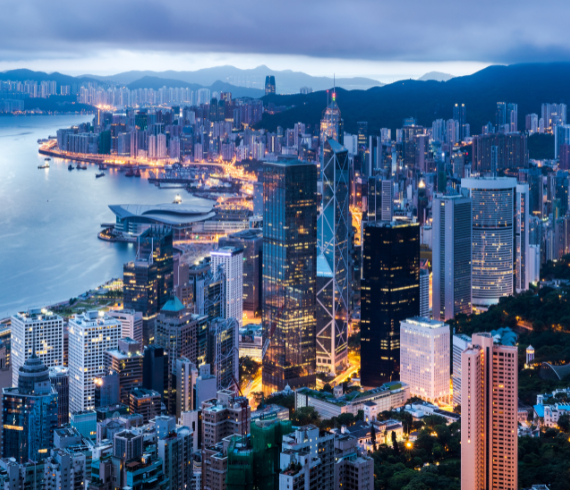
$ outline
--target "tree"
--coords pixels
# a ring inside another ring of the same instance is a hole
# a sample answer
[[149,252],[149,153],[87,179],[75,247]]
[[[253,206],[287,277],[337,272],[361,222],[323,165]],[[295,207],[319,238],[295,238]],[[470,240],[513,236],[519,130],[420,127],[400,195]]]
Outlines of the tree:
[[371,424],[371,427],[370,432],[373,445],[374,452],[377,452],[376,434],[376,430],[374,424]]
[[397,432],[393,431],[391,433],[391,438],[393,446],[394,454],[394,455],[398,456],[399,454],[399,449],[398,444],[396,438],[396,433]]
[[325,392],[332,393],[333,391],[333,390],[332,386],[328,383],[324,385],[323,390]]
[[312,406],[303,407],[294,412],[291,418],[293,425],[300,426],[310,425],[311,424],[320,425],[320,418],[318,414]]
[[559,417],[558,424],[559,429],[567,434],[570,430],[570,416],[567,414],[563,414],[563,415]]

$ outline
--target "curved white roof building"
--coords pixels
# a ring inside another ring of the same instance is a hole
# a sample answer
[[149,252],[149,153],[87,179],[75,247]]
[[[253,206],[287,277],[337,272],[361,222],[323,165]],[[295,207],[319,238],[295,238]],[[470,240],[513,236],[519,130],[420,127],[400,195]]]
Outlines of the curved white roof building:
[[199,201],[190,203],[176,204],[138,205],[139,204],[123,205],[110,205],[109,207],[116,216],[116,221],[115,230],[127,233],[138,234],[151,225],[157,224],[171,227],[175,230],[180,231],[191,228],[193,224],[210,219],[216,215],[214,208],[215,202],[201,199]]

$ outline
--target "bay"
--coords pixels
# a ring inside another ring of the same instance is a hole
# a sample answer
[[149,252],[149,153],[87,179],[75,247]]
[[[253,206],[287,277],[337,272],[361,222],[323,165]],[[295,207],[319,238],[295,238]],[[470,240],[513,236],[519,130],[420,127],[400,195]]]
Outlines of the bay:
[[52,159],[49,169],[37,169],[44,161],[44,157],[38,154],[37,140],[56,134],[57,129],[92,120],[92,116],[0,116],[0,318],[31,308],[44,306],[74,297],[115,277],[121,277],[123,264],[134,258],[134,244],[104,242],[96,237],[102,223],[114,222],[115,216],[107,207],[111,204],[152,204],[171,203],[178,192],[185,203],[202,201],[179,189],[161,189],[148,183],[146,178],[129,178],[116,170],[107,170],[104,177],[95,179],[98,167],[92,164],[85,170],[68,171],[69,160]]

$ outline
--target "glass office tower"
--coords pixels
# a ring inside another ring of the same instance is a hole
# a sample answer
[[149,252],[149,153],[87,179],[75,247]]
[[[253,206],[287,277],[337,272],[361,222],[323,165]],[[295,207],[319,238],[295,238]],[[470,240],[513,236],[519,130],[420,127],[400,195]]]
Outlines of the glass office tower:
[[173,237],[171,228],[160,226],[153,226],[139,236],[137,246],[137,253],[135,261],[124,264],[123,279],[124,308],[137,311],[143,313],[143,345],[148,345],[154,342],[154,321],[160,310],[169,299],[173,286],[173,248],[172,243]]
[[418,223],[406,221],[370,222],[365,225],[364,232],[361,301],[361,384],[366,387],[377,387],[389,381],[399,380],[400,372],[400,321],[419,315],[420,292],[419,279],[420,240]]
[[58,397],[56,389],[51,385],[49,377],[49,370],[34,352],[19,369],[18,387],[4,388],[2,398],[3,411],[2,416],[2,457],[7,458],[13,458],[19,463],[25,463],[29,460],[38,461],[48,456],[49,450],[53,448],[54,432],[58,424]]
[[344,368],[347,363],[348,347],[347,343],[350,287],[352,261],[349,252],[352,221],[349,205],[349,193],[350,167],[347,149],[332,139],[327,139],[324,146],[323,171],[322,211],[318,218],[318,252],[319,256],[317,275],[318,279],[317,300],[318,305],[317,326],[317,367],[319,371],[336,373]]
[[316,319],[317,168],[314,163],[295,161],[283,162],[266,162],[264,166],[263,269],[263,304],[262,311],[264,351],[263,368],[263,390],[266,395],[283,389],[288,385],[292,388],[316,385],[315,339]]

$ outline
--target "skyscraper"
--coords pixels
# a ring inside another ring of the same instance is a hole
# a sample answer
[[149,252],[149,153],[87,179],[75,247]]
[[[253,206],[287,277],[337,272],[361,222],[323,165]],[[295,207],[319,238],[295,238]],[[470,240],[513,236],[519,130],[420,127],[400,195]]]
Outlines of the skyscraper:
[[67,367],[57,366],[49,368],[49,377],[51,384],[56,390],[58,397],[57,401],[58,407],[58,427],[64,427],[69,421],[69,371]]
[[265,83],[265,95],[271,94],[275,94],[276,92],[275,76],[266,76]]
[[461,363],[461,490],[499,489],[514,490],[518,489],[518,430],[517,426],[518,390],[517,347],[494,344],[492,334],[488,333],[473,334],[471,345],[462,353]]
[[368,122],[364,121],[360,121],[362,122],[357,122],[358,147],[359,152],[364,150],[366,148],[368,141]]
[[348,352],[348,329],[351,259],[349,253],[351,235],[350,230],[352,220],[349,205],[349,182],[350,178],[348,152],[343,146],[331,139],[327,139],[324,146],[322,206],[322,211],[318,218],[318,238],[317,247],[319,255],[317,277],[326,276],[326,281],[320,281],[317,293],[317,365],[320,370],[335,373],[346,365]]
[[368,211],[367,213],[368,221],[392,221],[393,213],[393,182],[389,179],[383,179],[378,176],[368,178]]
[[516,188],[516,195],[515,212],[516,216],[515,233],[515,290],[518,292],[529,290],[529,273],[528,264],[530,251],[529,236],[529,185],[525,183],[517,183]]
[[317,169],[314,163],[296,161],[283,162],[268,162],[264,164],[263,275],[263,338],[265,354],[263,361],[263,391],[267,394],[277,390],[283,390],[287,384],[292,388],[304,386],[313,386],[316,382],[315,330],[316,326],[317,197]]
[[459,125],[460,139],[461,141],[466,135],[466,107],[464,103],[455,103],[453,110],[453,119],[458,121]]
[[342,145],[343,141],[343,121],[341,118],[341,113],[336,100],[336,92],[332,91],[331,100],[328,104],[322,115],[320,129],[320,140],[323,146],[328,138],[332,139],[338,142]]
[[211,266],[213,270],[217,270],[221,266],[224,270],[226,283],[225,294],[226,301],[225,314],[225,318],[233,318],[237,320],[240,327],[243,325],[243,250],[241,247],[225,246],[211,252]]
[[69,389],[70,399],[69,404],[70,412],[77,412],[95,409],[95,379],[107,374],[104,364],[104,352],[117,348],[121,332],[121,326],[120,322],[105,315],[100,316],[98,311],[89,311],[80,315],[76,315],[69,320]]
[[117,348],[106,351],[104,359],[107,370],[112,371],[118,375],[119,379],[119,392],[120,402],[126,405],[129,403],[129,394],[134,388],[142,386],[143,378],[143,358],[142,347],[140,343],[128,337],[119,340]]
[[49,449],[53,448],[54,432],[58,423],[58,409],[57,392],[50,382],[48,369],[38,356],[33,353],[19,369],[18,387],[3,388],[2,403],[2,457],[7,458],[13,457],[19,463],[25,463],[29,460],[38,461],[47,456]]
[[401,367],[400,380],[410,386],[410,396],[416,396],[432,403],[449,401],[450,387],[450,334],[449,325],[442,322],[418,317],[402,321],[400,325],[401,353]]
[[509,103],[507,106],[506,122],[509,126],[511,132],[518,132],[518,104],[514,103]]
[[500,298],[511,295],[514,291],[515,259],[515,238],[516,224],[515,220],[516,192],[517,182],[515,178],[503,177],[481,177],[477,178],[465,178],[461,180],[462,189],[467,189],[472,200],[472,302],[474,308],[486,309],[490,306],[498,303]]
[[11,319],[11,338],[12,386],[18,386],[19,368],[23,366],[26,360],[35,352],[36,356],[40,358],[46,367],[63,366],[63,340],[64,334],[63,319],[57,315],[45,310],[35,309],[13,315]]
[[471,314],[472,236],[472,199],[459,195],[445,195],[439,194],[434,197],[432,211],[433,223],[432,260],[433,282],[433,315],[434,319],[445,321],[454,318],[458,313]]
[[365,224],[364,232],[362,278],[361,323],[361,385],[368,387],[377,387],[400,378],[400,321],[419,315],[419,286],[420,252],[419,224],[412,222],[394,222],[373,222]]
[[[244,249],[243,276],[243,310],[253,313],[259,312],[261,308],[261,277],[262,257],[263,235],[261,229],[248,229],[219,239],[219,243],[220,247],[228,245],[239,246]],[[263,184],[261,184],[261,210],[263,205]]]
[[452,375],[453,397],[453,405],[461,405],[461,360],[463,351],[465,351],[471,342],[471,337],[464,334],[454,334],[452,340]]
[[173,286],[173,265],[172,232],[170,228],[161,226],[152,226],[139,236],[137,242],[137,255],[135,261],[124,264],[123,280],[124,308],[143,313],[143,345],[147,345],[154,340],[154,320],[162,307],[168,300]]
[[507,120],[507,106],[505,102],[497,102],[496,115],[496,127],[497,129],[506,124]]

